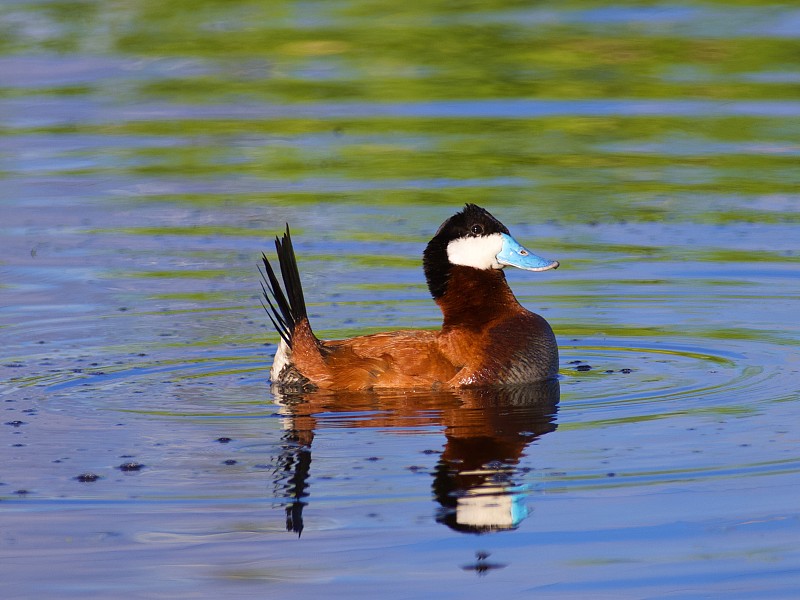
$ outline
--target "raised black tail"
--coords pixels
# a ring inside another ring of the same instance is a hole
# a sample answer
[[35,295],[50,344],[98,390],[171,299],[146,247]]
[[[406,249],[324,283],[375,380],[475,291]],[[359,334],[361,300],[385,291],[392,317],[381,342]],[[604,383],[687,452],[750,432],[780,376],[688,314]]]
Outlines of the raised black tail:
[[308,316],[298,269],[290,235],[288,224],[281,240],[276,236],[275,243],[283,286],[281,286],[273,268],[266,256],[262,252],[262,259],[265,271],[261,271],[263,296],[267,303],[264,307],[277,332],[291,349],[293,335],[296,324]]

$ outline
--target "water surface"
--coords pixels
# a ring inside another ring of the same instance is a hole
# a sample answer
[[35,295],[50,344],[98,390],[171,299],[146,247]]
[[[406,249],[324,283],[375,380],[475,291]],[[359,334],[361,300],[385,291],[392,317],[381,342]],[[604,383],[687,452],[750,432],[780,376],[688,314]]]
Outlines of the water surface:
[[[0,7],[0,311],[2,419],[0,423],[0,591],[13,598],[293,597],[471,598],[481,594],[547,598],[794,598],[800,585],[797,416],[800,181],[799,12],[790,5],[764,2],[607,3],[431,2],[418,5],[377,2],[20,2]],[[274,396],[266,379],[277,339],[259,305],[256,260],[290,222],[315,330],[327,338],[394,328],[439,326],[440,316],[424,285],[419,256],[437,226],[466,202],[487,206],[526,245],[563,264],[555,273],[507,273],[519,300],[551,321],[562,352],[558,384],[491,392]]]

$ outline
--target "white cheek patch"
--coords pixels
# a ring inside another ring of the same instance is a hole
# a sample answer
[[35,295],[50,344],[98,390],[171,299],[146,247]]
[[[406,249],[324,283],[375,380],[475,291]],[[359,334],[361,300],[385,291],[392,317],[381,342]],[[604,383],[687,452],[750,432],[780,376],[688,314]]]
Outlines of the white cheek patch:
[[500,233],[486,236],[472,237],[464,237],[451,241],[447,247],[447,253],[448,259],[451,264],[471,267],[483,270],[504,268],[496,259],[503,246],[503,239]]

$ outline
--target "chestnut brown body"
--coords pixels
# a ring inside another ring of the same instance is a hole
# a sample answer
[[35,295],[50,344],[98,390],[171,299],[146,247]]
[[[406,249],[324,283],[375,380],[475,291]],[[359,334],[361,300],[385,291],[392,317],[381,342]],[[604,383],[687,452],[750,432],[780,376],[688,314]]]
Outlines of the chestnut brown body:
[[[501,232],[508,230],[482,209],[470,205],[444,224],[425,251],[425,272],[433,297],[444,315],[441,331],[404,330],[361,336],[343,340],[320,341],[314,334],[306,314],[301,290],[288,290],[289,300],[276,298],[276,304],[289,307],[281,313],[270,301],[277,327],[283,338],[272,369],[273,384],[332,390],[363,390],[387,388],[457,388],[529,383],[555,377],[558,371],[558,349],[553,331],[545,319],[521,306],[508,285],[502,268],[481,268],[451,263],[446,252],[448,239],[465,239],[461,229],[480,226],[483,236],[494,227]],[[287,276],[285,271],[296,267],[288,233],[277,246],[286,287],[298,287],[300,275]],[[448,223],[466,214],[469,219],[452,232],[447,229]],[[272,293],[277,281],[265,257],[265,265],[270,276],[267,284]],[[295,303],[290,300],[299,293]]]

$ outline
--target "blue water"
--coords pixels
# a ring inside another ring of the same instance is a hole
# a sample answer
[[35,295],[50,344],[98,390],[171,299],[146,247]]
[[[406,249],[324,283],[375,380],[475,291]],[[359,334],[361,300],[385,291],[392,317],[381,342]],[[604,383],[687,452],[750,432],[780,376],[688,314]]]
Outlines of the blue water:
[[[797,410],[799,142],[796,9],[772,3],[572,3],[398,6],[377,2],[145,2],[131,3],[13,2],[0,7],[0,343],[0,448],[0,596],[12,598],[375,598],[473,598],[491,595],[546,598],[795,598],[800,590]],[[518,299],[552,323],[562,353],[558,386],[511,391],[274,396],[267,381],[277,338],[260,306],[257,259],[290,222],[314,329],[326,339],[407,327],[438,328],[441,316],[428,294],[420,266],[421,251],[440,223],[469,201],[489,208],[525,246],[561,262],[558,272],[507,274]]]

